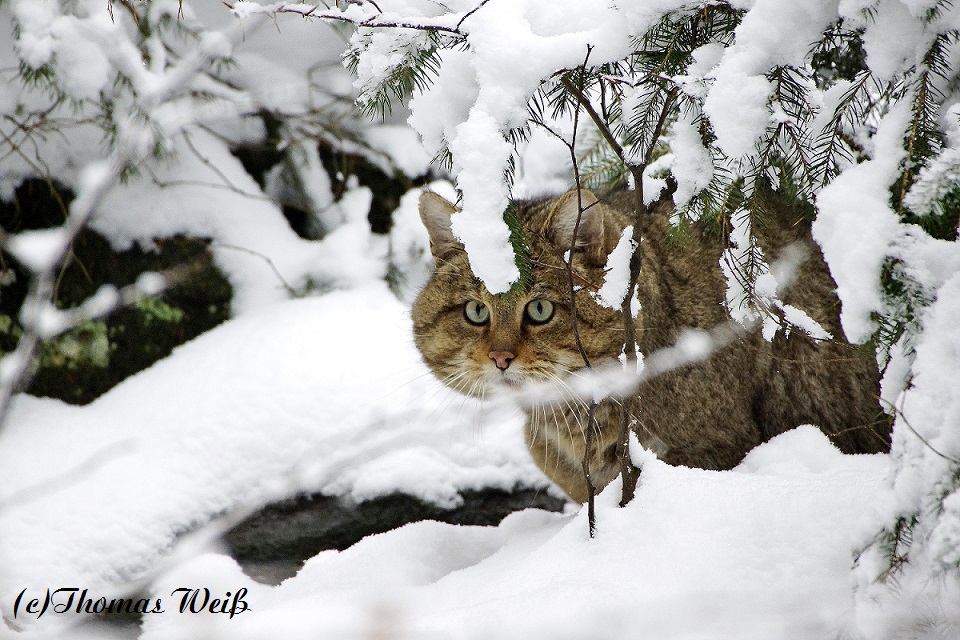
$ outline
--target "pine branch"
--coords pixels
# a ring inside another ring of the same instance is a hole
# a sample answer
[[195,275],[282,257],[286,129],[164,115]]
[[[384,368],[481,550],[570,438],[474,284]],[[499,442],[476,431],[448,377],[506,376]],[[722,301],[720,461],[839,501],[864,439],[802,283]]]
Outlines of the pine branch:
[[601,116],[582,92],[580,88],[576,86],[567,78],[563,78],[562,82],[569,92],[578,99],[580,105],[592,120],[598,131],[613,151],[628,168],[635,180],[638,188],[642,190],[642,169],[637,165],[630,162],[623,148],[612,133],[608,123]]
[[946,97],[937,85],[937,80],[948,80],[952,74],[949,57],[949,47],[958,40],[958,31],[952,30],[946,33],[938,34],[924,56],[920,67],[914,72],[912,80],[908,77],[905,83],[912,95],[911,106],[911,127],[904,140],[907,156],[899,183],[893,192],[893,200],[896,210],[902,215],[904,211],[903,201],[917,174],[927,160],[938,154],[944,142],[944,134],[940,127],[939,118],[940,105]]
[[598,189],[608,185],[615,184],[624,180],[629,171],[628,167],[610,148],[602,136],[596,134],[587,148],[580,155],[579,160],[582,182],[588,187]]
[[[357,100],[363,115],[385,117],[391,114],[394,100],[405,102],[416,92],[423,92],[429,87],[439,72],[441,60],[439,51],[443,45],[435,33],[417,34],[405,34],[394,43],[395,48],[403,51],[404,55],[373,85],[362,87]],[[344,58],[346,64],[351,73],[357,74],[361,58],[373,44],[374,32],[368,32],[359,36],[358,40],[349,48]]]
[[851,146],[845,136],[845,128],[848,124],[864,122],[872,108],[871,87],[876,94],[880,91],[876,81],[868,70],[864,70],[859,73],[854,81],[841,98],[830,120],[819,133],[813,143],[812,177],[815,185],[818,189],[830,183],[840,173],[840,161],[850,162],[854,160]]

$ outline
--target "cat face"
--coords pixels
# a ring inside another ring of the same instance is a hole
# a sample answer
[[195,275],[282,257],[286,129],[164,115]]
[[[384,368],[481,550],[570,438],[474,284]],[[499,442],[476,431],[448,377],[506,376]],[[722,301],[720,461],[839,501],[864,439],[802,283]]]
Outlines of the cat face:
[[[421,216],[429,232],[436,271],[416,301],[413,308],[415,340],[426,362],[442,382],[465,394],[480,397],[489,392],[518,387],[531,382],[561,383],[572,372],[585,366],[573,329],[570,281],[563,257],[570,248],[578,206],[574,192],[555,201],[537,204],[519,204],[519,213],[530,252],[532,281],[505,294],[491,295],[472,273],[467,256],[450,229],[450,217],[457,209],[438,195],[425,192],[420,201]],[[612,216],[605,222],[603,207],[596,205],[582,218],[574,258],[574,283],[578,331],[583,348],[592,364],[618,355],[622,347],[622,325],[618,312],[598,306],[591,296],[603,282],[603,266],[611,243],[620,235]],[[588,202],[597,202],[593,195],[582,191],[581,198]]]

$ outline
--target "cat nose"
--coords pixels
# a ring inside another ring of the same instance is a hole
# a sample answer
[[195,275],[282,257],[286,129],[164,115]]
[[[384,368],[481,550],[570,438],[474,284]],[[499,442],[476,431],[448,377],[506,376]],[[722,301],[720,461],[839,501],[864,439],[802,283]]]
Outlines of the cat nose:
[[507,351],[492,351],[487,355],[494,360],[498,369],[505,370],[509,367],[510,363],[515,357],[514,353]]

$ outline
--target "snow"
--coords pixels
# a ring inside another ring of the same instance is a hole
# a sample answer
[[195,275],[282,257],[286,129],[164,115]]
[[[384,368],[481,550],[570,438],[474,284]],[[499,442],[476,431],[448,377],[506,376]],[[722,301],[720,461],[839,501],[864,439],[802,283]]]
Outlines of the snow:
[[915,182],[904,199],[904,205],[912,211],[916,216],[941,215],[947,212],[939,211],[936,203],[944,199],[950,192],[950,185],[960,182],[960,148],[952,148],[946,150],[930,164],[922,168]]
[[539,128],[534,128],[526,142],[519,147],[517,166],[512,192],[516,199],[531,199],[556,196],[566,192],[574,182],[573,173],[569,150],[564,143],[551,134]]
[[366,140],[374,150],[379,151],[389,157],[403,174],[410,177],[419,177],[428,174],[433,156],[428,153],[417,134],[406,126],[385,125],[371,129]]
[[232,53],[233,45],[227,37],[222,33],[213,31],[202,34],[199,45],[200,51],[205,55],[212,58],[226,58]]
[[[20,397],[0,440],[0,464],[6,475],[0,498],[0,538],[4,539],[0,599],[5,615],[21,588],[43,589],[51,585],[81,584],[95,592],[120,580],[138,577],[159,563],[178,535],[228,510],[256,505],[266,499],[303,490],[361,500],[399,490],[445,506],[456,506],[462,489],[486,487],[545,486],[522,444],[518,414],[508,408],[480,410],[472,401],[450,395],[424,369],[412,344],[406,310],[381,284],[289,302],[233,320],[178,349],[173,356],[124,382],[89,406],[75,408],[53,400]],[[56,550],[72,549],[66,558]]]
[[411,113],[406,122],[419,134],[428,153],[435,156],[455,138],[457,125],[466,120],[470,109],[477,97],[476,74],[471,65],[471,56],[466,52],[454,49],[442,52],[438,77],[427,89],[414,95],[409,102]]
[[[842,630],[849,616],[848,571],[852,530],[869,510],[869,498],[880,486],[886,464],[881,457],[853,458],[838,454],[813,428],[784,435],[739,470],[726,474],[666,466],[652,459],[645,464],[635,502],[626,509],[618,509],[619,489],[614,485],[598,498],[598,537],[588,539],[585,513],[553,514],[531,511],[514,514],[496,528],[460,527],[423,521],[384,535],[372,536],[344,552],[325,552],[310,560],[297,576],[276,587],[255,586],[249,599],[253,611],[234,620],[159,615],[148,619],[143,638],[166,638],[174,631],[188,635],[203,630],[215,637],[252,637],[283,624],[292,637],[361,637],[378,621],[387,622],[395,637],[495,637],[710,638],[827,637]],[[192,584],[206,571],[223,590],[249,582],[227,560],[206,556],[176,570],[159,584],[155,595],[165,596],[173,585]],[[780,463],[797,449],[800,461],[789,467]]]
[[451,226],[454,234],[464,245],[474,274],[484,282],[491,294],[504,293],[520,276],[509,240],[510,232],[502,216],[508,205],[508,197],[502,181],[502,169],[512,152],[512,146],[500,135],[498,123],[490,116],[481,112],[472,112],[469,119],[457,127],[456,137],[449,145],[457,166],[461,171],[457,184],[463,191],[462,210],[451,217]]
[[709,151],[704,147],[698,130],[687,114],[682,114],[671,130],[672,134],[669,144],[673,156],[671,170],[678,184],[672,199],[679,210],[688,205],[694,196],[708,186],[714,175],[713,159]]
[[714,124],[717,136],[717,145],[726,155],[737,159],[750,155],[754,150],[754,143],[762,134],[769,120],[767,100],[772,88],[770,82],[761,76],[751,76],[734,69],[719,75],[712,89],[704,103],[704,111]]
[[817,340],[831,340],[833,336],[801,309],[790,305],[783,305],[784,319],[788,326],[797,328]]
[[402,64],[407,53],[421,53],[431,49],[432,41],[428,32],[408,29],[393,31],[375,31],[366,29],[355,32],[354,40],[361,39],[364,43],[364,54],[358,61],[354,85],[359,92],[361,104],[368,102],[367,97],[375,92],[383,78],[391,74],[393,70]]
[[391,277],[395,279],[394,288],[401,300],[410,305],[426,283],[433,269],[433,258],[430,252],[429,236],[421,220],[419,212],[419,197],[425,190],[439,194],[451,202],[456,200],[456,191],[449,181],[435,181],[420,189],[412,189],[402,197],[400,205],[393,213],[393,223],[389,238],[389,259]]
[[20,233],[10,239],[7,244],[7,249],[26,267],[35,273],[47,271],[56,265],[70,240],[69,236],[63,228],[53,228]]
[[630,260],[636,245],[632,240],[633,226],[627,226],[622,232],[617,244],[607,259],[603,284],[596,294],[596,299],[599,304],[608,308],[619,309],[628,292],[630,281]]
[[908,542],[900,551],[908,554],[909,562],[894,577],[902,597],[896,598],[877,581],[887,568],[883,552],[874,545],[861,556],[857,572],[859,600],[871,602],[878,614],[859,626],[876,637],[906,637],[916,625],[916,620],[927,620],[932,637],[952,638],[960,631],[960,581],[956,573],[958,542],[960,538],[960,516],[956,470],[960,456],[960,438],[956,427],[960,418],[960,404],[956,391],[960,346],[956,323],[960,307],[960,275],[954,274],[940,289],[937,300],[928,309],[923,320],[925,331],[917,343],[911,385],[896,401],[896,422],[891,454],[893,490],[882,498],[881,506],[884,512],[916,520],[911,533],[912,545]]
[[904,153],[900,144],[909,118],[909,105],[902,103],[894,107],[883,119],[875,137],[876,150],[872,159],[847,169],[817,195],[818,215],[812,226],[813,237],[820,246],[837,286],[838,295],[843,302],[841,321],[847,339],[853,342],[863,342],[871,336],[875,327],[871,314],[881,310],[883,304],[880,286],[880,273],[889,247],[894,243],[899,231],[898,217],[890,208],[887,190],[877,189],[876,185],[891,184],[895,178]]
[[922,23],[913,19],[907,6],[898,0],[882,0],[878,5],[875,19],[861,19],[866,27],[863,37],[865,51],[870,69],[882,80],[888,80],[904,66],[919,61],[927,44]]
[[[447,80],[442,67],[439,93],[426,92],[431,98],[411,100],[411,124],[425,135],[429,149],[445,141],[452,156],[458,186],[463,193],[462,212],[453,218],[453,231],[467,249],[472,269],[492,294],[506,291],[519,276],[509,242],[509,231],[502,219],[509,195],[502,173],[514,151],[503,135],[510,129],[525,124],[528,101],[543,79],[558,69],[573,67],[582,62],[589,44],[593,61],[618,58],[628,51],[629,44],[623,21],[602,2],[564,2],[561,13],[555,3],[541,0],[493,1],[466,22],[470,51],[453,62],[456,80]],[[449,93],[450,82],[458,82],[452,106],[435,98]]]
[[[139,637],[407,637],[878,639],[960,637],[960,494],[958,490],[960,251],[897,219],[886,188],[901,170],[909,101],[892,106],[869,137],[855,130],[868,159],[845,170],[818,194],[814,235],[837,283],[844,333],[855,342],[873,334],[876,314],[889,312],[880,284],[883,264],[893,258],[928,304],[892,352],[881,393],[897,417],[891,455],[843,456],[813,426],[800,427],[756,448],[735,470],[724,473],[666,466],[649,451],[630,450],[643,469],[635,501],[621,510],[616,481],[597,498],[597,536],[589,539],[585,510],[572,504],[562,515],[528,510],[486,529],[422,521],[310,559],[297,575],[276,586],[256,583],[213,542],[221,517],[240,517],[267,501],[315,491],[354,502],[402,491],[449,509],[467,489],[529,487],[555,492],[525,451],[520,413],[510,405],[455,397],[432,378],[411,344],[409,306],[432,262],[416,208],[420,188],[404,195],[389,238],[373,236],[366,221],[372,194],[353,180],[337,204],[312,145],[334,121],[380,166],[418,177],[433,154],[449,149],[463,208],[452,224],[490,292],[502,291],[518,276],[501,217],[509,196],[502,172],[514,151],[504,134],[527,121],[527,98],[555,71],[577,65],[617,60],[633,47],[630,40],[670,11],[695,5],[679,1],[490,0],[461,24],[470,48],[444,51],[436,81],[410,101],[409,130],[397,121],[359,127],[344,114],[355,88],[336,64],[344,43],[337,32],[297,16],[273,15],[275,28],[254,30],[253,21],[276,8],[238,1],[231,15],[216,3],[185,3],[185,21],[197,30],[202,57],[232,56],[237,64],[220,78],[194,77],[179,96],[150,113],[167,156],[97,199],[112,175],[98,128],[87,122],[58,135],[26,137],[7,120],[0,125],[25,154],[2,156],[0,192],[7,197],[41,158],[46,171],[78,192],[73,211],[96,210],[92,223],[118,249],[181,233],[210,238],[214,259],[234,287],[233,318],[82,408],[20,394],[0,434],[0,606],[4,637],[60,632],[71,616],[11,617],[16,595],[77,584],[105,597],[139,587],[163,601],[166,613],[146,615]],[[749,162],[759,134],[784,114],[770,112],[767,72],[772,65],[802,64],[810,45],[837,15],[864,29],[868,64],[879,79],[893,78],[920,59],[935,32],[958,16],[923,22],[932,1],[738,0],[730,4],[748,11],[731,47],[702,46],[686,75],[673,79],[710,119],[720,152]],[[20,36],[1,52],[0,102],[5,113],[46,109],[42,94],[16,83],[17,54],[34,68],[51,63],[71,99],[92,101],[123,76],[133,88],[117,102],[123,116],[137,94],[159,101],[190,68],[167,74],[177,52],[154,39],[146,60],[128,37],[132,24],[107,20],[102,0],[79,0],[77,18],[53,2],[22,0],[0,5],[0,15],[19,18]],[[298,139],[285,139],[325,233],[319,241],[299,238],[272,198],[289,188],[274,174],[262,190],[229,149],[264,137],[263,124],[247,115],[260,109],[296,119]],[[755,293],[790,324],[817,338],[830,337],[804,312],[777,299],[790,274],[756,254],[747,220],[735,218],[727,268],[730,312],[746,322],[756,317],[731,266],[756,256]],[[540,131],[520,150],[514,195],[548,196],[570,187],[569,157],[563,144]],[[714,163],[696,128],[697,106],[672,127],[672,155],[656,166],[674,172],[681,206],[709,181]],[[957,127],[949,125],[949,150],[922,171],[906,205],[925,213],[955,178]],[[399,49],[424,45],[421,34],[400,30],[374,34],[360,85],[368,88],[397,62]],[[180,612],[175,590],[184,586],[243,597],[250,609],[232,616]],[[380,1],[385,14],[451,26],[477,3],[447,2],[448,14],[430,0]],[[34,270],[48,267],[62,231],[17,234],[5,247]],[[890,565],[881,541],[898,517],[914,520],[908,562],[890,583],[877,582]],[[610,305],[622,298],[629,233],[611,257],[602,297]],[[709,352],[709,335],[685,332],[674,351],[688,359]],[[840,83],[820,95],[820,124],[848,85]],[[117,294],[107,288],[80,311],[102,313]],[[51,119],[98,113],[84,103],[48,112]],[[177,15],[177,0],[155,0],[151,13]],[[427,187],[457,202],[453,184],[440,180]],[[243,18],[243,41],[225,37],[233,18]],[[50,327],[66,327],[65,316],[40,309]],[[372,10],[351,2],[342,15],[369,17]],[[163,284],[155,273],[136,285],[155,292]],[[786,327],[765,320],[765,336]],[[2,360],[2,376],[23,361]],[[643,176],[648,198],[656,177]],[[306,13],[313,4],[285,6]]]
[[723,58],[711,74],[715,80],[704,102],[703,111],[709,116],[717,136],[717,146],[729,157],[735,159],[745,158],[754,152],[755,143],[765,130],[770,120],[768,101],[773,87],[764,75],[770,67],[776,65],[801,65],[812,42],[816,42],[835,15],[836,0],[819,0],[804,2],[789,0],[757,0],[736,30],[736,42],[724,52]]
[[382,275],[386,242],[370,233],[366,218],[370,200],[369,189],[354,187],[337,206],[337,211],[348,220],[320,242],[301,239],[293,232],[275,203],[265,198],[256,184],[221,140],[201,129],[174,141],[178,164],[157,167],[153,179],[120,186],[107,196],[90,225],[104,235],[116,249],[126,249],[135,243],[150,248],[155,238],[184,234],[212,238],[215,261],[227,274],[235,290],[234,311],[240,313],[288,298],[287,285],[302,292],[310,280],[332,286],[348,286]]
[[53,5],[49,3],[30,2],[26,0],[18,0],[16,10],[23,28],[23,32],[16,45],[18,53],[28,65],[36,69],[48,63],[54,54],[54,40],[48,29],[56,16]]
[[[898,404],[899,418],[913,428],[900,430],[894,442],[893,456],[907,467],[898,474],[895,486],[897,496],[904,510],[915,508],[923,503],[922,493],[925,485],[937,477],[937,470],[949,467],[951,461],[960,460],[960,439],[957,435],[956,425],[960,423],[960,402],[956,399],[955,384],[960,358],[960,338],[956,330],[956,314],[960,308],[960,274],[956,274],[941,287],[937,301],[930,308],[924,323],[926,330],[916,347],[916,359],[913,369],[912,390],[903,393]],[[957,526],[957,520],[945,517],[939,526]]]
[[732,228],[730,234],[730,247],[724,251],[719,263],[722,272],[727,282],[725,304],[730,317],[745,327],[749,326],[761,317],[752,302],[750,293],[745,286],[744,270],[751,261],[764,265],[761,249],[756,246],[751,235],[751,223],[749,215],[742,213],[732,216]]
[[55,65],[67,80],[63,87],[71,97],[80,100],[98,98],[100,91],[106,87],[110,79],[108,75],[109,64],[106,57],[99,47],[92,44],[77,31],[77,26],[72,19],[60,18],[51,25],[51,34],[56,44]]

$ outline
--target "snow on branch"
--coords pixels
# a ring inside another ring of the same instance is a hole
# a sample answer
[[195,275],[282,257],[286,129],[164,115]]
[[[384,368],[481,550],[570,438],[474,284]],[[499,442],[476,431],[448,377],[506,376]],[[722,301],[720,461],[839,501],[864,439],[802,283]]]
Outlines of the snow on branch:
[[[409,17],[396,13],[384,13],[377,4],[371,1],[363,2],[345,2],[346,7],[333,9],[316,4],[279,2],[265,5],[249,0],[239,0],[233,4],[225,3],[234,15],[241,20],[254,16],[275,16],[281,14],[293,14],[312,19],[337,21],[368,28],[399,28],[426,31],[439,31],[461,35],[460,27],[463,21],[485,2],[470,11],[453,14],[447,14],[437,19]],[[364,4],[370,5],[371,9],[363,9]]]
[[[118,127],[116,141],[108,157],[89,164],[81,176],[76,197],[72,202],[64,225],[54,229],[26,232],[5,238],[5,247],[33,272],[21,315],[23,334],[15,350],[0,359],[0,429],[8,413],[14,394],[22,388],[30,376],[35,356],[41,343],[66,331],[85,320],[103,316],[119,306],[132,303],[146,295],[154,295],[183,275],[169,273],[167,277],[146,273],[133,285],[120,289],[106,286],[77,308],[66,312],[57,310],[52,303],[56,289],[57,271],[66,258],[73,243],[112,190],[138,161],[151,153],[156,143],[155,123],[163,118],[163,113],[213,61],[222,57],[225,49],[239,42],[250,29],[264,22],[264,17],[257,17],[253,25],[235,25],[217,38],[207,37],[205,45],[190,50],[177,62],[164,69],[151,69],[149,81],[141,76],[136,106],[129,111]],[[35,19],[30,10],[25,10],[20,19]],[[167,128],[166,136],[175,133]]]

